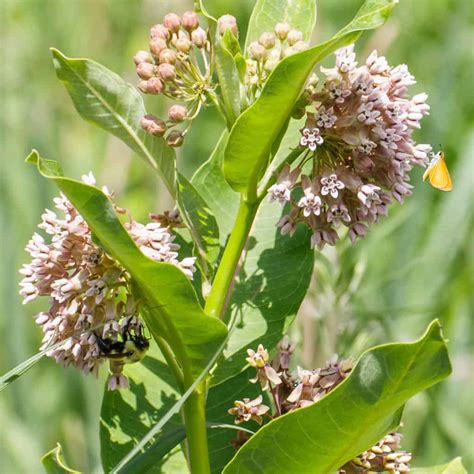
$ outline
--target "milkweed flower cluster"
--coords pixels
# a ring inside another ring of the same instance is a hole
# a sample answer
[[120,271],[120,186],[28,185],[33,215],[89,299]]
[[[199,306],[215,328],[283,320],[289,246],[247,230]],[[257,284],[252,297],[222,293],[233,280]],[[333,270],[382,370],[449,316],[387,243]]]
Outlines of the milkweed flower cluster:
[[211,50],[208,31],[202,28],[197,14],[190,11],[185,13],[180,17],[174,13],[170,13],[164,16],[162,23],[154,25],[150,30],[149,51],[140,51],[135,54],[134,59],[137,73],[141,80],[138,85],[139,90],[146,94],[161,95],[189,105],[175,104],[168,109],[168,117],[166,121],[152,115],[145,116],[141,123],[143,129],[156,136],[162,136],[167,132],[166,140],[169,146],[180,146],[183,142],[186,131],[180,131],[175,128],[177,124],[194,119],[198,114],[201,107],[206,100],[207,94],[212,92],[213,87],[212,83]]
[[412,137],[413,131],[420,128],[420,121],[429,111],[427,95],[423,93],[410,97],[407,90],[416,82],[406,65],[390,67],[385,58],[373,51],[362,66],[358,66],[352,45],[336,52],[335,68],[321,70],[326,77],[322,87],[317,89],[314,77],[303,95],[306,118],[299,144],[304,151],[298,164],[291,171],[288,165],[280,172],[276,184],[268,189],[270,199],[292,204],[290,211],[278,224],[283,234],[293,234],[298,223],[304,223],[312,229],[311,245],[321,248],[326,244],[334,245],[339,237],[337,230],[341,225],[347,227],[352,242],[366,234],[369,226],[387,214],[387,207],[394,199],[400,203],[412,193],[409,174],[413,166],[426,164],[432,146],[425,144],[417,144]]
[[412,458],[412,454],[400,449],[401,441],[402,436],[398,433],[390,433],[368,450],[364,452],[345,465],[339,472],[340,474],[353,473],[384,472],[391,474],[400,474],[410,472],[410,462]]
[[[213,82],[214,58],[208,30],[201,27],[198,15],[194,12],[188,10],[181,17],[174,13],[169,13],[164,16],[162,22],[153,26],[150,30],[149,51],[139,50],[134,57],[137,75],[141,78],[137,88],[145,94],[160,95],[179,102],[169,107],[167,120],[149,114],[142,118],[141,125],[144,130],[155,136],[165,136],[168,145],[174,147],[181,146],[191,123],[197,116],[210,97],[213,103],[217,100],[214,90],[217,86]],[[238,37],[237,22],[231,15],[225,15],[218,20],[218,31],[222,35],[228,30]],[[178,130],[177,126],[185,122],[190,124],[183,130]]]
[[247,67],[245,79],[246,93],[247,97],[252,100],[258,96],[268,76],[283,58],[304,50],[308,48],[309,44],[304,39],[303,33],[296,29],[292,29],[288,23],[277,23],[273,32],[265,32],[260,35],[257,41],[251,42],[248,48],[248,58],[246,62]]
[[[234,406],[227,411],[234,417],[234,423],[239,424],[253,420],[261,426],[265,417],[270,420],[282,415],[316,403],[324,396],[340,384],[352,372],[353,364],[351,359],[342,360],[336,355],[326,362],[325,367],[309,370],[298,366],[295,371],[290,371],[290,359],[296,348],[286,335],[279,343],[277,353],[271,361],[268,352],[261,343],[256,350],[248,349],[248,356],[246,360],[250,366],[255,368],[257,372],[256,377],[249,381],[253,383],[260,382],[262,393],[253,399],[246,398],[234,401]],[[339,469],[339,474],[379,472],[387,472],[391,474],[398,474],[409,472],[409,464],[412,455],[400,449],[401,435],[394,432],[387,435],[375,445],[352,460]],[[250,436],[245,432],[239,431],[236,438],[232,443],[236,448],[240,448]],[[270,397],[265,395],[271,392],[272,408],[263,402],[270,403]]]
[[[65,366],[72,365],[87,373],[97,374],[102,361],[97,337],[119,340],[125,328],[141,333],[142,323],[138,314],[138,304],[131,295],[129,277],[126,271],[94,241],[91,230],[83,218],[67,198],[63,194],[53,200],[59,213],[46,209],[39,227],[49,236],[48,240],[36,232],[25,247],[32,259],[30,263],[24,265],[20,272],[24,277],[20,284],[24,305],[42,296],[49,296],[49,309],[36,315],[34,320],[44,331],[41,350],[65,340],[61,345],[46,354]],[[132,220],[126,224],[127,230],[142,252],[153,260],[172,263],[179,268],[191,279],[195,270],[194,257],[178,260],[178,247],[169,229],[156,222],[144,225]],[[95,185],[95,178],[90,174],[82,178],[89,185]],[[128,384],[126,378],[121,375],[120,384],[111,388],[119,388]],[[103,191],[112,201],[114,196],[104,187]],[[114,206],[119,213],[125,211]]]

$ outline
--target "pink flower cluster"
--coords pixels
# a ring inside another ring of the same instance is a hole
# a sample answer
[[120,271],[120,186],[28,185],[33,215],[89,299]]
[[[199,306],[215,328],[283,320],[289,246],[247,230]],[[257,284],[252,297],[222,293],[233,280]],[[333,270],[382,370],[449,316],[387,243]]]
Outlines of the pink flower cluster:
[[[130,330],[139,331],[141,324],[138,314],[138,309],[130,290],[130,278],[126,271],[94,242],[91,231],[84,219],[65,196],[54,198],[55,208],[62,213],[62,217],[50,210],[45,210],[39,227],[49,236],[48,240],[36,232],[25,248],[32,258],[30,263],[24,265],[20,272],[23,276],[20,292],[25,305],[40,296],[50,297],[48,310],[35,315],[36,322],[43,330],[42,350],[64,340],[63,344],[46,354],[65,366],[73,365],[85,372],[97,374],[102,360],[96,336],[118,340],[125,326]],[[174,263],[191,279],[195,270],[193,258],[178,259],[178,245],[173,243],[174,237],[168,229],[155,222],[143,225],[131,220],[126,226],[131,236],[145,255],[156,261]],[[90,174],[82,179],[88,184],[95,184],[95,178]],[[104,191],[111,200],[113,196],[104,186]],[[122,386],[126,384],[126,379],[122,375]]]
[[428,114],[427,95],[423,93],[410,97],[407,89],[416,82],[405,65],[390,67],[384,57],[378,57],[376,50],[367,58],[366,63],[358,67],[352,45],[336,51],[336,66],[331,69],[320,68],[326,77],[322,88],[317,90],[312,77],[312,83],[305,93],[306,101],[306,122],[301,132],[300,147],[304,149],[298,164],[291,169],[287,164],[278,177],[277,183],[268,189],[270,201],[277,200],[282,204],[291,203],[290,212],[282,218],[278,224],[283,234],[292,234],[300,221],[309,226],[313,232],[311,243],[321,249],[325,244],[334,245],[339,237],[336,229],[341,225],[347,227],[350,239],[354,242],[358,238],[364,236],[369,226],[387,214],[387,207],[394,199],[401,203],[411,192],[409,173],[413,166],[427,164],[431,145],[418,144],[412,139],[413,130],[420,128],[420,120]]

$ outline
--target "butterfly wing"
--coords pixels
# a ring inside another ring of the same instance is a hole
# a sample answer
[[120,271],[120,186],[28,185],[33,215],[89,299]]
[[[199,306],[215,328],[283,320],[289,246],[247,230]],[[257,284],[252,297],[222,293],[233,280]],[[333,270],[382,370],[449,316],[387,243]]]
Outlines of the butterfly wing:
[[452,190],[452,182],[443,154],[431,167],[427,169],[429,179],[432,186],[443,191],[447,192]]

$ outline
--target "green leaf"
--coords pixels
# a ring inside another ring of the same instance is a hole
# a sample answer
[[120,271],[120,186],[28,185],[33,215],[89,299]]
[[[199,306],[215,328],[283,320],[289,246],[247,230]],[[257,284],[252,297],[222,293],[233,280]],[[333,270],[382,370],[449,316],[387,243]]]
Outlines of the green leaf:
[[459,456],[447,464],[435,466],[424,468],[413,468],[409,471],[415,474],[467,474],[467,470],[463,467],[462,460]]
[[[137,442],[145,436],[153,425],[164,416],[179,396],[177,387],[163,359],[152,346],[149,353],[142,363],[127,366],[125,372],[130,381],[130,390],[112,391],[104,391],[102,407],[100,434],[103,471],[108,473],[130,450]],[[138,455],[123,468],[120,472],[137,474],[144,473],[181,473],[187,471],[185,458],[180,450],[166,455],[186,437],[179,415],[175,415],[147,449]],[[233,417],[226,411],[232,407],[235,400],[246,397],[255,398],[258,394],[260,388],[247,382],[253,372],[249,370],[221,384],[210,389],[207,400],[206,417],[211,425],[233,423]],[[235,453],[235,449],[230,441],[236,437],[236,430],[218,427],[208,429],[209,454],[213,473],[220,473]],[[259,426],[249,426],[255,432]]]
[[395,343],[382,345],[366,351],[361,357],[349,377],[335,389],[318,402],[275,419],[265,426],[246,443],[224,470],[224,474],[241,473],[260,473],[277,472],[281,474],[299,473],[323,474],[336,471],[341,466],[374,444],[389,431],[396,428],[400,411],[406,401],[415,394],[435,384],[449,375],[451,368],[446,345],[439,322],[434,321],[421,339],[412,343]]
[[80,472],[72,469],[67,466],[64,460],[61,446],[58,442],[56,447],[44,455],[41,459],[42,464],[47,474],[81,474]]
[[188,226],[197,249],[196,250],[200,255],[204,273],[209,276],[211,272],[207,265],[208,263],[212,266],[216,261],[220,251],[219,238],[219,229],[214,215],[204,200],[191,183],[184,177],[184,176],[178,175],[178,191],[177,198],[181,213]]
[[[101,414],[100,433],[102,465],[105,472],[109,472],[147,433],[167,412],[180,396],[175,382],[163,358],[155,346],[151,346],[147,355],[141,363],[125,366],[125,372],[130,382],[130,390],[104,391]],[[154,444],[124,467],[122,473],[140,473],[144,472],[151,473],[171,472],[166,454],[182,441],[185,436],[180,416],[175,414],[163,430],[156,438]],[[186,471],[186,461],[181,452],[181,466],[184,470],[178,472]],[[177,454],[172,461],[177,463]]]
[[194,186],[209,205],[211,211],[216,218],[219,226],[219,233],[222,245],[224,245],[232,229],[239,206],[239,194],[233,191],[223,177],[222,170],[223,156],[229,133],[226,129],[222,134],[213,152],[210,157],[196,172],[191,181]]
[[[292,322],[305,295],[310,282],[314,263],[314,253],[309,244],[309,231],[302,226],[293,237],[281,235],[276,225],[281,216],[282,210],[276,203],[263,203],[258,212],[248,242],[244,266],[239,273],[231,300],[231,311],[237,321],[231,333],[228,344],[224,353],[225,359],[220,361],[214,373],[214,383],[228,378],[241,371],[245,364],[245,353],[247,348],[255,347],[262,342],[269,350],[273,348],[283,336]],[[225,180],[221,168],[222,153],[228,133],[224,132],[212,156],[196,173],[192,180],[193,184],[209,203],[219,222],[221,238],[225,238],[232,228],[239,202],[239,195],[233,191]],[[288,143],[284,140],[282,147],[286,147]]]
[[206,366],[209,359],[226,337],[227,329],[222,322],[205,314],[199,304],[193,287],[181,270],[171,264],[152,261],[139,250],[118,219],[109,200],[99,189],[74,180],[62,177],[60,167],[57,162],[42,159],[34,150],[27,158],[27,162],[36,164],[41,174],[53,180],[59,188],[68,198],[87,222],[89,226],[108,253],[123,265],[131,275],[148,304],[150,311],[145,313],[146,322],[155,339],[160,336],[164,338],[172,349],[186,376],[191,377],[197,376]]
[[[230,129],[240,114],[240,86],[239,73],[232,49],[238,43],[231,31],[227,30],[222,38],[216,30],[214,43],[215,51],[215,60],[216,70],[219,82],[228,128]],[[240,54],[237,50],[234,54]]]
[[119,138],[124,142],[136,153],[146,160],[161,176],[171,195],[175,196],[175,155],[174,150],[167,146],[162,138],[153,136],[145,132],[140,126],[140,120],[146,113],[143,100],[137,89],[130,84],[126,83],[122,78],[99,63],[88,59],[68,58],[56,49],[51,48],[54,64],[58,78],[63,82],[79,114],[86,120],[96,125]]
[[250,18],[246,40],[245,47],[246,50],[250,43],[257,40],[262,33],[267,32],[273,32],[276,24],[280,22],[285,22],[289,24],[291,28],[299,30],[303,33],[305,41],[309,41],[316,21],[317,12],[316,5],[316,0],[258,0],[255,5]]
[[363,30],[380,27],[388,17],[396,0],[366,0],[353,21],[331,39],[319,45],[283,59],[277,66],[269,77],[260,96],[251,107],[241,114],[231,131],[225,152],[224,167],[225,177],[234,190],[242,192],[252,200],[256,198],[255,193],[258,180],[268,161],[274,143],[287,121],[307,78],[317,63],[336,50],[357,40]]

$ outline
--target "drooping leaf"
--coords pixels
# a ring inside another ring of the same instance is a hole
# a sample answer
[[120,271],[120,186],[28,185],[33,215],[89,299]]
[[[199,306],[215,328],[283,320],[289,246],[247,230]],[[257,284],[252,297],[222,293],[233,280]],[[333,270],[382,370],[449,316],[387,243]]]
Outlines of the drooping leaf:
[[[224,355],[225,359],[220,361],[212,379],[216,383],[232,376],[242,370],[245,364],[245,353],[247,348],[256,346],[260,343],[264,344],[268,349],[272,349],[284,335],[296,314],[308,288],[313,268],[314,253],[309,244],[309,232],[301,227],[293,237],[282,236],[276,226],[282,212],[278,204],[263,203],[257,214],[248,242],[244,266],[239,272],[230,303],[231,310],[237,321],[232,331]],[[221,238],[229,233],[234,222],[239,200],[238,194],[232,190],[225,180],[220,165],[227,132],[225,132],[211,157],[197,172],[192,181],[197,189],[205,196],[220,224]],[[289,141],[284,140],[283,147],[289,146]]]
[[295,472],[317,474],[333,472],[375,443],[388,432],[396,428],[399,421],[400,410],[410,397],[447,377],[451,371],[446,344],[438,321],[434,321],[420,340],[410,343],[395,343],[382,345],[366,351],[361,357],[349,377],[320,401],[275,419],[261,429],[243,446],[224,470],[224,474],[241,473],[258,473],[277,472],[283,474]]
[[450,462],[446,464],[435,466],[423,468],[413,468],[409,471],[415,474],[467,474],[467,470],[464,468],[461,457],[457,457]]
[[316,21],[317,12],[316,5],[316,0],[258,0],[255,5],[250,18],[247,34],[245,47],[247,48],[250,43],[257,40],[262,33],[267,32],[273,32],[276,24],[280,22],[285,22],[289,24],[291,28],[301,31],[303,33],[305,41],[309,41]]
[[243,192],[253,199],[258,180],[269,158],[274,143],[287,121],[307,78],[317,63],[336,50],[353,42],[358,38],[363,30],[376,28],[382,25],[388,17],[396,0],[366,0],[353,21],[331,39],[319,45],[283,59],[277,66],[269,77],[260,96],[253,105],[240,115],[232,130],[225,150],[224,171],[225,177],[234,190]]
[[44,455],[41,459],[44,468],[47,474],[81,474],[80,472],[70,468],[65,463],[62,451],[62,447],[58,442],[56,447]]
[[225,339],[227,331],[225,325],[220,321],[205,314],[200,307],[194,290],[182,271],[172,264],[152,261],[139,250],[118,219],[109,200],[99,189],[74,180],[62,177],[61,168],[57,162],[42,159],[34,150],[26,160],[31,163],[36,164],[41,174],[53,180],[59,188],[64,193],[87,222],[93,232],[107,252],[127,269],[146,301],[150,311],[145,314],[147,324],[154,337],[162,336],[171,347],[185,374],[196,377],[206,366],[209,359]]
[[207,204],[191,183],[184,177],[184,176],[178,175],[178,191],[177,198],[181,213],[187,223],[193,239],[197,248],[196,250],[200,255],[204,273],[208,275],[211,273],[211,269],[207,268],[207,264],[213,265],[218,257],[220,249],[219,242],[219,231],[217,222],[211,210]]
[[97,62],[88,59],[74,58],[68,58],[56,49],[51,48],[54,64],[58,78],[63,82],[77,110],[82,117],[124,141],[132,150],[146,160],[161,176],[171,195],[175,196],[175,150],[165,145],[164,139],[147,134],[140,126],[140,120],[146,113],[143,100],[137,89],[124,81],[121,77]]

